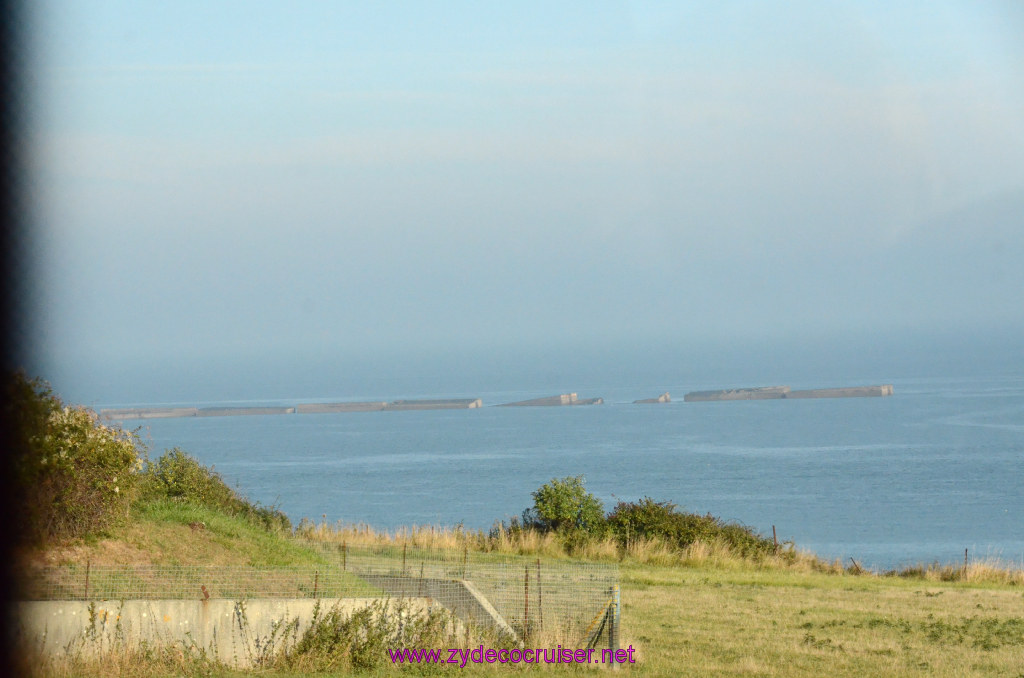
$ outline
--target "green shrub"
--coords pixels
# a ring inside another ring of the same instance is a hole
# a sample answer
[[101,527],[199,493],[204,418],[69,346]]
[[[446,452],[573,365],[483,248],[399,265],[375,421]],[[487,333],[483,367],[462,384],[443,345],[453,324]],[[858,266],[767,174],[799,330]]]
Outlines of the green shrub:
[[166,451],[157,461],[147,464],[145,493],[147,498],[164,497],[181,500],[208,507],[227,509],[234,508],[237,501],[236,494],[215,471],[203,465],[180,449],[176,447]]
[[13,423],[17,439],[14,461],[15,483],[25,510],[20,525],[23,539],[31,543],[38,543],[53,539],[69,539],[98,534],[126,519],[137,490],[141,446],[136,433],[101,424],[94,412],[86,408],[65,406],[52,392],[46,383],[38,379],[29,380],[21,373],[7,375],[5,407],[7,420]]
[[[413,612],[406,601],[377,601],[352,613],[341,612],[336,606],[324,611],[318,601],[309,624],[293,647],[283,647],[268,663],[278,668],[311,672],[346,670],[369,671],[395,668],[388,655],[388,649],[457,647],[459,642],[454,635],[449,612],[437,609]],[[418,673],[435,673],[433,664],[411,664],[406,668]]]
[[728,523],[709,514],[703,515],[678,511],[676,505],[667,501],[657,502],[647,496],[636,502],[619,502],[608,516],[608,526],[624,547],[628,547],[631,542],[639,538],[659,538],[678,548],[684,548],[697,541],[708,543],[722,542],[739,555],[748,556],[771,553],[774,549],[773,541],[761,537],[750,528],[734,523]]
[[533,493],[534,506],[523,513],[523,525],[545,531],[554,531],[578,538],[578,533],[595,536],[602,534],[605,527],[605,518],[602,502],[584,489],[584,477],[580,476],[567,476],[562,479],[553,479]]
[[285,514],[273,507],[266,507],[243,498],[227,485],[219,474],[211,468],[202,464],[179,448],[174,448],[167,451],[157,460],[148,464],[145,470],[143,496],[147,500],[169,498],[244,517],[270,530],[290,529],[290,522]]

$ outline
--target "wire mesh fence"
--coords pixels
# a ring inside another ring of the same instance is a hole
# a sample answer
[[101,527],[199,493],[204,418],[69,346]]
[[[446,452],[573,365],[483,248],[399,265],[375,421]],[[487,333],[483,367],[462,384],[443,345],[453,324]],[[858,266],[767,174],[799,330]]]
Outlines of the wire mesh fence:
[[469,623],[491,627],[518,637],[547,638],[592,644],[607,631],[618,582],[617,565],[447,550],[427,550],[405,546],[349,546],[343,543],[307,542],[307,546],[319,555],[322,565],[297,567],[179,566],[150,565],[128,566],[73,565],[39,568],[22,573],[20,595],[24,600],[111,600],[305,598],[429,598]]
[[542,635],[562,639],[593,640],[606,625],[606,614],[614,604],[618,581],[618,566],[612,563],[594,563],[503,554],[445,550],[431,550],[399,545],[357,546],[327,542],[309,542],[309,546],[318,550],[324,559],[340,567],[343,572],[359,573],[366,581],[411,595],[443,582],[462,582],[453,602],[457,608],[474,605],[473,596],[478,595],[493,607],[491,618],[512,628],[520,636]]
[[23,600],[126,600],[193,599],[316,598],[381,597],[384,593],[357,576],[331,567],[280,567],[270,568],[223,566],[184,566],[162,565],[109,566],[69,565],[35,569],[22,574],[20,594]]

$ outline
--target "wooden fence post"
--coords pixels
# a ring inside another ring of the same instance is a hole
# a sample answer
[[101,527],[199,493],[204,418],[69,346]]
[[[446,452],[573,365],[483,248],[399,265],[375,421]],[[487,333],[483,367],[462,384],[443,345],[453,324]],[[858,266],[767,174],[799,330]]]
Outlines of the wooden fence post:
[[524,627],[523,636],[524,640],[528,638],[529,634],[529,567],[525,565],[524,572]]
[[[620,637],[620,592],[619,585],[615,584],[612,588],[612,598],[609,613],[610,620],[609,637],[609,647],[610,648],[613,658],[619,649]],[[618,669],[618,662],[612,663],[613,669]]]
[[539,630],[543,632],[543,617],[542,596],[541,573],[541,563],[539,557],[536,561],[537,592],[538,598],[537,611]]

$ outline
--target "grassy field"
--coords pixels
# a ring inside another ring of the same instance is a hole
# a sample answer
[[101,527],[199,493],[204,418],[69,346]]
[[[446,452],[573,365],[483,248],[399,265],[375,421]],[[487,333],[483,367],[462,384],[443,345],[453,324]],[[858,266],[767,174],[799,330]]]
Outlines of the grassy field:
[[1024,676],[1024,591],[1019,586],[944,582],[863,575],[856,576],[780,570],[678,569],[625,566],[623,570],[624,639],[639,648],[641,660],[638,675],[736,676]]
[[[1024,589],[1020,573],[977,564],[967,569],[945,568],[900,577],[848,572],[835,567],[811,567],[807,558],[791,563],[742,561],[706,548],[703,559],[693,552],[665,564],[653,553],[620,562],[623,624],[622,646],[636,647],[637,664],[623,666],[620,675],[684,676],[1024,676]],[[160,503],[143,510],[142,519],[120,534],[62,552],[64,560],[124,558],[146,552],[151,562],[210,562],[263,565],[316,563],[318,556],[279,536],[255,529],[243,521],[189,507]],[[253,675],[172,654],[108,657],[99,662],[50,665],[38,675],[75,676]],[[445,667],[444,673],[456,675],[493,675],[526,670],[543,675],[585,672],[590,667],[486,665],[470,665],[465,668]],[[313,674],[266,668],[260,674],[285,677]],[[389,667],[362,672],[358,675],[394,675],[396,670]],[[364,531],[368,542],[381,543],[384,537]],[[206,523],[202,530],[189,527],[197,520]],[[420,666],[414,673],[438,673]],[[327,672],[314,675],[353,675]]]

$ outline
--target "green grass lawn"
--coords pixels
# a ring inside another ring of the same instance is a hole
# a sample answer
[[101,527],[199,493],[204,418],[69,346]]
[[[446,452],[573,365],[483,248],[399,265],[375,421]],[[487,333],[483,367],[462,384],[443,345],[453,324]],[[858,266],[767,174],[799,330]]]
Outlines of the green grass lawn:
[[1018,586],[976,585],[883,577],[775,571],[631,567],[623,567],[623,641],[638,647],[641,663],[633,670],[639,675],[739,676],[1024,676],[1024,591]]

